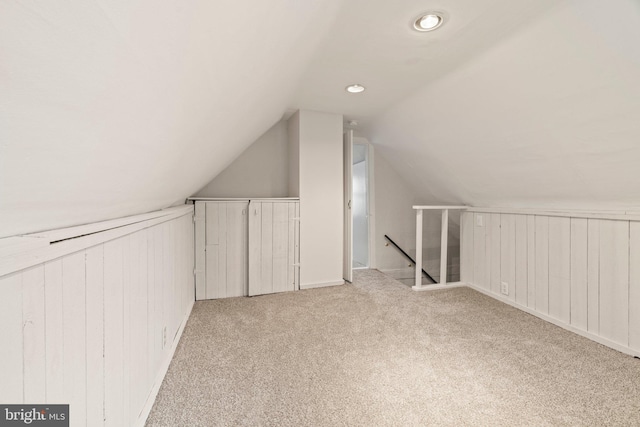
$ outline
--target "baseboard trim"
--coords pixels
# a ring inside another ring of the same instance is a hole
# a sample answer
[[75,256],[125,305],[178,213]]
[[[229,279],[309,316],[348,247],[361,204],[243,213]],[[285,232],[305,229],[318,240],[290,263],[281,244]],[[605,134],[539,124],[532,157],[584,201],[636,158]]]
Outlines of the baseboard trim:
[[182,322],[174,340],[172,346],[168,355],[163,362],[157,375],[156,380],[144,406],[138,418],[134,424],[135,427],[144,427],[147,421],[149,415],[152,409],[161,386],[171,363],[185,327],[192,311],[195,301],[192,301]]
[[301,284],[300,286],[300,290],[304,290],[318,288],[336,286],[345,284],[345,283],[344,279],[343,281],[332,282],[328,282],[309,284]]
[[620,344],[586,331],[580,329],[545,314],[540,313],[528,307],[521,305],[502,296],[475,285],[467,282],[463,282],[464,285],[485,295],[525,312],[564,329],[603,345],[628,355],[636,357],[640,357],[640,351],[633,350],[629,347]]
[[418,287],[412,285],[412,290],[421,292],[422,291],[431,291],[449,289],[453,288],[466,287],[467,285],[466,283],[458,282],[452,282],[450,283],[442,284],[422,285]]

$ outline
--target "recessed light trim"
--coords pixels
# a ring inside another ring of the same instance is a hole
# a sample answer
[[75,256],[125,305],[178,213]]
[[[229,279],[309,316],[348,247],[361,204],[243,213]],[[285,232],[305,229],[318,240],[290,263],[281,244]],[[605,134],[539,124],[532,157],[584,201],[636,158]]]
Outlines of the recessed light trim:
[[413,21],[413,27],[416,31],[423,32],[427,32],[435,30],[442,26],[445,20],[444,18],[444,14],[440,12],[431,11],[420,15]]
[[359,84],[353,84],[346,87],[345,90],[350,93],[354,93],[355,94],[364,92],[366,88],[363,86]]

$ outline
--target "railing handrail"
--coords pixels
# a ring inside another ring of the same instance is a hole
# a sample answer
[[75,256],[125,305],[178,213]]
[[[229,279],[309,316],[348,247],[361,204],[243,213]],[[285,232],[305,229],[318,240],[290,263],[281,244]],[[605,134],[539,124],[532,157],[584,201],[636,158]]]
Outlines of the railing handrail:
[[[385,233],[384,237],[395,247],[408,259],[415,265],[417,266],[416,261],[398,245],[387,235]],[[428,279],[430,279],[434,284],[437,283],[435,279],[425,270],[421,268],[422,273],[426,275]]]

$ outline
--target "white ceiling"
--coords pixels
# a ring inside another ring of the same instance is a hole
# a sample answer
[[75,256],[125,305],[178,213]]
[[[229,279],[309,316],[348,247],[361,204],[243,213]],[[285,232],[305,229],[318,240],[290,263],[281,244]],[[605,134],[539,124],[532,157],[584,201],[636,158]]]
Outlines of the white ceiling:
[[[361,130],[426,199],[482,204],[604,203],[630,205],[640,198],[640,180],[637,175],[639,128],[640,7],[637,0],[613,0],[606,3],[608,25],[601,25],[601,0],[395,0],[278,0],[265,1],[35,0],[0,2],[0,237],[151,211],[181,202],[219,173],[290,109],[303,108],[342,113],[361,122]],[[439,30],[422,35],[408,28],[418,13],[433,9],[446,11],[450,20]],[[369,89],[359,97],[347,94],[343,87],[357,81]]]
[[376,118],[368,133],[372,141],[391,161],[399,172],[424,195],[425,200],[487,206],[587,209],[640,209],[640,3],[636,0],[617,0],[607,3],[607,10],[599,0],[563,1],[543,17],[437,81],[424,86]]
[[[357,119],[360,128],[367,126],[376,115],[423,87],[435,81],[463,63],[467,62],[498,41],[519,30],[526,24],[560,2],[556,0],[404,0],[387,1],[349,0],[344,3],[339,15],[303,77],[294,102],[294,107],[342,113],[349,119]],[[425,11],[444,11],[446,20],[442,27],[432,32],[420,33],[411,28],[415,18]],[[368,90],[356,95],[347,93],[344,88],[351,83],[363,84]]]

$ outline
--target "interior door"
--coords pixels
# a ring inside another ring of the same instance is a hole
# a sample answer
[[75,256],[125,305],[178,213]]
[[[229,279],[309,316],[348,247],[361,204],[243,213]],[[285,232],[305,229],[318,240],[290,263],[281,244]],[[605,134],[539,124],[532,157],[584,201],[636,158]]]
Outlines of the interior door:
[[351,206],[352,208],[352,160],[353,138],[353,131],[349,130],[344,133],[344,184],[344,230],[343,269],[343,277],[345,281],[352,282],[352,254],[353,250],[352,233],[352,226],[353,216]]

